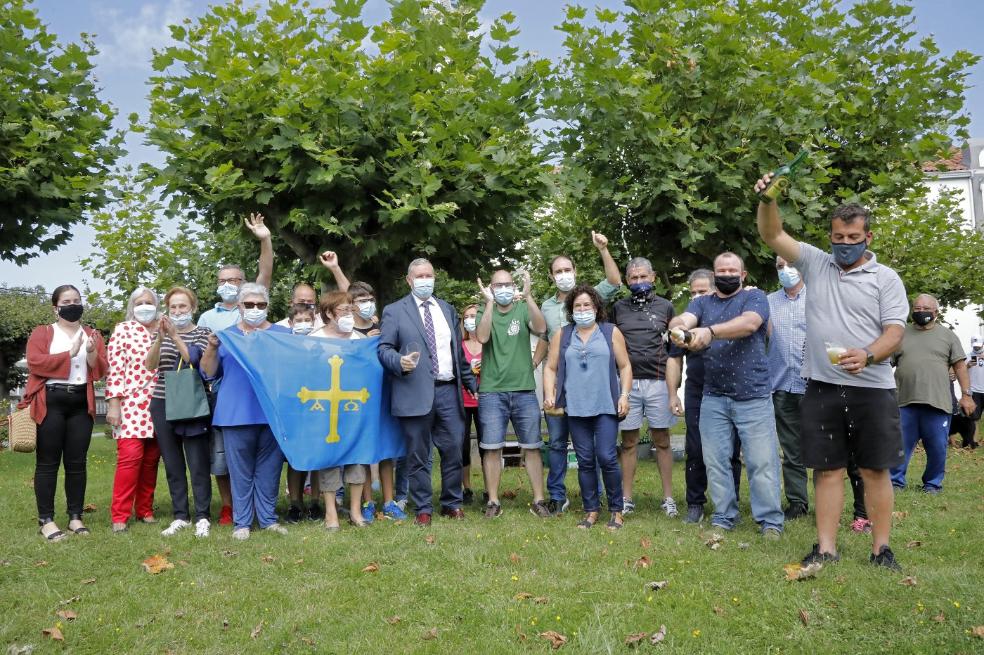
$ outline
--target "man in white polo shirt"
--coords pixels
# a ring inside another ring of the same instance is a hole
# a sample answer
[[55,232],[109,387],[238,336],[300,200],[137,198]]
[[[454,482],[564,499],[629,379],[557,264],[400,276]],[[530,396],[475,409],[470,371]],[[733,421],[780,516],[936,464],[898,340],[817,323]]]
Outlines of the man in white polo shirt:
[[[894,497],[888,470],[902,462],[904,456],[895,383],[889,359],[900,346],[909,311],[905,289],[896,271],[878,263],[874,253],[866,249],[872,240],[869,211],[857,204],[840,205],[832,213],[830,223],[831,253],[799,241],[784,232],[776,203],[762,200],[757,211],[758,234],[779,256],[797,267],[810,291],[806,301],[806,349],[803,372],[808,381],[801,407],[803,464],[814,469],[818,542],[803,561],[804,566],[838,560],[836,536],[843,505],[845,468],[853,455],[864,481],[866,506],[873,532],[871,563],[900,572],[889,544]],[[756,182],[755,191],[760,193],[772,178],[771,172]]]

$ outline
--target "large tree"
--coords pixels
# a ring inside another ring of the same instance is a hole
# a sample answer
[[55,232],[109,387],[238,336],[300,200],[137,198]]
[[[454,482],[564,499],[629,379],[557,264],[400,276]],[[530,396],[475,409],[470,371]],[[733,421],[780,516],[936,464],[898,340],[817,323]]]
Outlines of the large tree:
[[84,34],[79,42],[60,46],[24,0],[0,1],[0,258],[23,264],[39,254],[56,249],[71,237],[71,228],[87,212],[102,206],[107,200],[104,183],[111,167],[121,154],[121,136],[110,128],[115,111],[98,97],[91,60],[96,51],[91,39]]
[[49,294],[41,287],[31,288],[0,286],[0,399],[7,398],[9,391],[21,385],[26,381],[27,371],[14,365],[24,356],[28,338],[35,327],[41,324],[55,321]]
[[753,182],[764,172],[791,158],[804,143],[814,150],[808,167],[791,189],[781,211],[793,233],[820,241],[822,220],[841,199],[856,199],[876,206],[904,199],[922,176],[919,164],[950,148],[952,134],[962,135],[968,120],[962,109],[968,69],[978,58],[963,50],[943,57],[931,37],[914,43],[910,6],[885,0],[860,0],[844,11],[832,0],[627,0],[624,13],[596,10],[596,25],[586,20],[586,9],[571,6],[561,27],[567,51],[546,94],[547,111],[560,123],[554,134],[573,202],[615,241],[626,240],[630,253],[651,256],[666,290],[726,248],[747,256],[754,276],[765,282],[769,258],[755,231]]
[[322,249],[336,249],[349,276],[373,281],[387,295],[413,255],[425,255],[454,276],[470,279],[493,257],[514,256],[519,242],[533,232],[532,208],[547,192],[548,174],[529,125],[538,110],[538,95],[550,65],[511,47],[513,15],[504,15],[494,21],[489,32],[491,56],[485,54],[478,15],[484,0],[462,0],[453,4],[427,0],[392,0],[390,19],[372,28],[360,22],[364,0],[335,0],[327,10],[288,0],[271,2],[265,11],[233,4],[212,7],[201,19],[170,28],[177,44],[154,54],[147,139],[167,155],[164,165],[149,175],[172,200],[171,209],[198,208],[213,229],[230,224],[247,211],[261,211],[273,228],[280,258],[298,258],[308,266],[308,275],[325,277],[315,258]]

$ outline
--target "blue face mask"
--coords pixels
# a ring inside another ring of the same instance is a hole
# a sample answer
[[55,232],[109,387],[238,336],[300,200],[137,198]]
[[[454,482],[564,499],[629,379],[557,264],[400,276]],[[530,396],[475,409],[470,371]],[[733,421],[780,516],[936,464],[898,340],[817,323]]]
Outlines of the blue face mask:
[[415,278],[412,283],[414,295],[422,300],[429,299],[433,293],[434,289],[434,278]]
[[796,286],[800,282],[801,277],[797,269],[788,265],[778,271],[778,276],[781,286],[788,289]]
[[587,310],[585,311],[579,311],[573,312],[572,318],[577,326],[582,327],[588,327],[594,324],[596,319],[596,312],[593,310]]
[[513,302],[515,294],[515,289],[512,287],[496,288],[493,293],[494,299],[499,305],[508,305]]
[[635,296],[647,296],[652,289],[652,283],[647,281],[648,282],[642,282],[630,284],[629,287],[630,292]]
[[837,264],[841,266],[850,266],[858,261],[864,254],[867,248],[866,239],[858,243],[831,243],[832,253]]
[[376,304],[372,301],[360,301],[357,305],[359,317],[369,321],[375,314],[376,310]]

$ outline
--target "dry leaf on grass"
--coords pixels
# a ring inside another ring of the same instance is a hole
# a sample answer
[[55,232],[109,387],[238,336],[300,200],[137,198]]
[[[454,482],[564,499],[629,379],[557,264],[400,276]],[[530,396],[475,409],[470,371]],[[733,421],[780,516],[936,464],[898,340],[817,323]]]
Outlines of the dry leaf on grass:
[[980,625],[978,626],[974,626],[971,630],[971,635],[979,638],[984,639],[984,625]]
[[67,605],[74,602],[78,601],[81,597],[77,595],[68,599],[60,601],[59,604],[62,605]]
[[906,548],[911,549],[921,547],[923,544],[923,542],[918,540],[914,540],[906,543]]
[[822,563],[815,562],[805,567],[798,563],[791,563],[784,566],[785,578],[788,581],[793,581],[802,580],[814,577],[822,568]]
[[552,648],[557,650],[567,642],[567,637],[555,631],[551,631],[540,632],[538,636],[549,641]]
[[169,569],[173,569],[174,565],[163,556],[159,554],[156,554],[149,557],[142,562],[142,566],[147,573],[155,575]]
[[645,632],[639,632],[628,635],[625,639],[625,644],[630,647],[637,647],[640,643],[644,641],[649,634]]
[[521,560],[520,556],[516,553],[514,552],[510,554],[509,559],[511,563],[516,564],[520,562]]
[[387,623],[391,625],[395,625],[399,623],[401,621],[401,617],[399,616],[392,616],[385,619]]
[[308,637],[302,637],[304,636],[300,637],[301,641],[305,644],[312,647],[315,646],[316,642],[312,639]]
[[800,622],[805,626],[809,626],[810,617],[808,612],[803,609],[799,609],[798,614]]
[[506,490],[501,493],[502,498],[510,500],[517,498],[517,490]]
[[720,547],[724,539],[722,535],[718,533],[712,533],[708,539],[704,542],[706,546],[712,550],[718,550]]
[[426,535],[425,538],[425,543],[429,545],[434,545],[437,538],[433,535]]
[[640,568],[644,569],[649,567],[651,565],[652,561],[650,557],[644,555],[635,561],[632,567],[638,569]]
[[943,611],[941,610],[939,614],[933,617],[932,621],[939,623],[944,623],[945,621],[945,616]]
[[644,549],[648,549],[652,546],[652,542],[650,538],[646,537],[642,537],[640,540],[640,546]]
[[908,511],[893,511],[892,514],[893,519],[900,520],[905,518],[909,515]]
[[537,597],[533,598],[533,603],[544,605],[542,604],[547,604],[549,601],[548,597],[542,596],[541,597]]
[[80,584],[85,585],[95,584],[94,583],[98,580],[95,578],[87,578],[89,579],[82,580]]
[[379,571],[379,564],[375,562],[371,562],[360,571],[363,573],[374,573]]
[[48,566],[48,562],[45,560],[39,560],[35,562],[34,566],[37,567],[44,567]]
[[654,645],[658,644],[664,641],[666,636],[667,630],[665,625],[661,625],[658,631],[652,634],[650,638],[650,642]]
[[659,581],[653,581],[646,583],[645,588],[649,590],[657,591],[666,588],[669,582],[665,580]]
[[[175,618],[182,618],[185,616],[185,612],[183,610],[179,610],[174,614]],[[227,621],[223,621],[223,627],[228,627],[228,623]]]
[[220,553],[225,557],[232,557],[238,555],[238,551],[224,550]]
[[724,609],[716,605],[713,609],[714,613],[720,616],[724,616],[725,612]]
[[83,512],[88,513],[92,513],[97,511],[97,506],[91,503],[87,504],[83,507]]
[[514,599],[519,601],[526,600],[533,598],[533,594],[526,592],[520,592],[514,595]]
[[527,635],[522,631],[520,624],[515,624],[515,630],[516,634],[519,641],[524,642],[528,639]]
[[900,580],[899,584],[912,587],[917,585],[917,580],[912,576],[907,576]]
[[275,561],[275,557],[269,554],[266,554],[260,557],[261,561],[265,563],[272,563]]
[[260,634],[263,628],[264,622],[262,621],[256,625],[250,633],[250,638],[255,640]]
[[71,610],[60,610],[56,612],[56,615],[64,620],[69,621],[74,621],[77,617],[77,613]]
[[64,641],[64,637],[60,629],[56,625],[42,630],[42,635],[48,637],[53,640],[58,641]]
[[304,562],[303,558],[299,558],[294,561],[295,566],[296,565],[302,565]]
[[423,632],[422,639],[425,640],[432,640],[437,638],[439,633],[437,627],[430,629],[424,633]]

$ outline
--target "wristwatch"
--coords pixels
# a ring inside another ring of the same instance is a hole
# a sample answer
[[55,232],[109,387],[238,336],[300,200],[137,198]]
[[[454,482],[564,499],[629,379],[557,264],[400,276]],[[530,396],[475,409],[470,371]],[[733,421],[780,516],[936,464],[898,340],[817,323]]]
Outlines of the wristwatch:
[[865,348],[864,350],[867,355],[866,360],[866,366],[872,366],[875,362],[875,357],[873,353],[869,349]]

